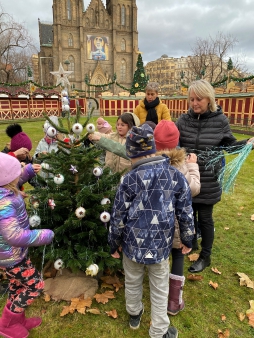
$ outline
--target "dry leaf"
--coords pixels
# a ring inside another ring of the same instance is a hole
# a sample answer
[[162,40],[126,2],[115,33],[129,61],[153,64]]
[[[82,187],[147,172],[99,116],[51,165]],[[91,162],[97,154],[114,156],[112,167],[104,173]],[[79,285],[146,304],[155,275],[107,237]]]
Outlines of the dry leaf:
[[66,315],[70,313],[69,308],[69,306],[64,306],[64,307],[60,315],[61,317]]
[[240,286],[246,286],[250,288],[254,289],[254,282],[250,280],[250,279],[247,275],[243,273],[237,272],[237,274],[240,278]]
[[211,281],[210,280],[209,285],[215,289],[215,291],[218,287],[218,283],[215,282],[215,283]]
[[110,311],[106,311],[107,315],[110,317],[114,318],[115,320],[118,316],[117,311],[114,309]]
[[105,282],[107,284],[113,285],[116,289],[116,293],[122,286],[123,288],[123,284],[120,281],[118,277],[116,275],[114,276],[104,276],[100,278],[104,283],[103,282],[103,286]]
[[86,312],[94,314],[101,314],[100,310],[97,308],[94,308],[86,310]]
[[224,227],[224,230],[229,230],[231,228],[227,227]]
[[86,307],[90,307],[92,303],[92,302],[91,298],[86,298],[88,299],[79,299],[79,303],[78,301],[76,309],[79,313],[84,314],[85,314],[86,310]]
[[236,214],[239,216],[242,216],[242,214],[240,213]]
[[218,330],[218,338],[226,338],[230,337],[230,333],[228,329],[227,328],[224,332],[220,330]]
[[203,280],[203,276],[199,275],[189,274],[187,277],[188,280],[193,281],[199,281]]
[[217,274],[221,275],[221,273],[217,268],[213,268],[212,266],[211,270],[216,274]]
[[103,303],[103,304],[107,303],[109,299],[111,299],[115,298],[114,293],[113,295],[114,291],[106,291],[105,293],[101,294],[96,294],[94,297],[98,303]]
[[252,215],[251,216],[251,220],[254,221],[254,214]]
[[224,321],[226,321],[226,317],[223,313],[221,316],[221,320]]
[[44,298],[45,302],[49,302],[51,299],[50,295],[46,294],[45,294]]
[[118,284],[113,284],[114,288],[115,286],[115,291],[118,292],[121,287],[122,289],[123,285],[121,284],[122,285]]
[[101,288],[105,288],[114,289],[114,286],[110,284],[104,283],[102,283],[101,286]]
[[240,321],[243,321],[245,318],[245,314],[241,313],[237,313],[239,314],[237,315]]
[[195,261],[199,258],[199,254],[195,253],[193,254],[188,255],[189,260],[191,261]]
[[240,210],[243,210],[244,208],[244,206],[242,206],[241,205]]
[[254,327],[254,313],[253,312],[249,314],[246,314],[249,320],[249,322],[248,322],[250,326]]

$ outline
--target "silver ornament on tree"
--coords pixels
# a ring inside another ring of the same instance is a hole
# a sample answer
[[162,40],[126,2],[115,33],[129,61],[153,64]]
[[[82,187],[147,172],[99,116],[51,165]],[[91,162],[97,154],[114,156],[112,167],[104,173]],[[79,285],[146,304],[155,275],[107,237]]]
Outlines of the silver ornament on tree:
[[59,185],[63,183],[64,181],[64,176],[60,174],[57,174],[54,178],[54,183]]
[[94,133],[95,131],[95,125],[91,123],[89,123],[88,125],[87,123],[86,129],[88,133]]
[[100,167],[95,167],[93,170],[93,174],[97,177],[101,176],[103,173],[103,169]]
[[29,218],[29,223],[31,227],[38,227],[41,223],[41,219],[38,215],[34,215]]
[[75,216],[76,214],[77,218],[82,219],[84,217],[85,217],[86,210],[84,210],[86,209],[82,207],[78,207],[75,211]]
[[74,174],[78,173],[78,171],[76,167],[76,166],[71,165],[71,168],[68,170],[72,171],[73,175]]
[[100,216],[100,220],[104,223],[106,223],[110,221],[110,214],[107,212],[105,211],[101,213]]

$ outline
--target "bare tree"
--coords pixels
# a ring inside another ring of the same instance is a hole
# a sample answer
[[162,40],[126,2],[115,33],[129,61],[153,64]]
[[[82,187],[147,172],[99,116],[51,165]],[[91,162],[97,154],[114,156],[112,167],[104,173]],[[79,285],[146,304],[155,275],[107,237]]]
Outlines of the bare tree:
[[7,13],[6,14],[0,4],[0,73],[0,81],[6,83],[13,83],[23,81],[27,79],[27,67],[32,66],[31,62],[31,58],[32,54],[36,52],[36,48],[34,47],[33,40],[26,29],[23,24],[14,21],[13,17]]
[[[230,52],[233,53],[233,48],[237,45],[238,41],[235,37],[229,34],[226,35],[219,31],[215,37],[210,36],[205,39],[197,38],[195,45],[192,48],[192,55],[188,57],[187,65],[188,71],[185,75],[185,81],[189,83],[190,82],[198,78],[203,78],[207,80],[212,83],[220,81],[228,75],[227,64],[230,57]],[[246,71],[239,57],[235,56],[233,59],[234,71],[236,73],[241,74]]]

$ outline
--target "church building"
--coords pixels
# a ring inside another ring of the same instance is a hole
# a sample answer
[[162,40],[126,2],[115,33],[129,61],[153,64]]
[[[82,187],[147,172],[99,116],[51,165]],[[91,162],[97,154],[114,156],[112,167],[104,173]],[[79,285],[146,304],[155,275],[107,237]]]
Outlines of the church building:
[[49,73],[52,71],[57,71],[61,62],[64,69],[73,72],[68,78],[72,88],[84,90],[88,89],[85,80],[91,84],[97,85],[89,89],[96,90],[90,96],[97,96],[100,90],[103,91],[108,89],[112,91],[116,94],[124,89],[115,85],[110,88],[98,86],[112,82],[115,75],[117,82],[126,88],[130,88],[136,66],[138,50],[137,11],[136,0],[106,0],[106,8],[101,0],[91,0],[87,8],[84,8],[83,0],[53,0],[53,24],[44,23],[39,20],[40,50],[38,55],[39,79],[39,83],[44,86],[55,85],[55,78]]

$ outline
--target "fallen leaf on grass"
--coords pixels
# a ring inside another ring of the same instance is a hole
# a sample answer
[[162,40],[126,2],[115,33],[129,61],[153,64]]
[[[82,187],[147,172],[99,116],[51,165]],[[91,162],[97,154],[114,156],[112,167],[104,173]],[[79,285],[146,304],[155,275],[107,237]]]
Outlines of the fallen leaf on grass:
[[221,272],[216,268],[213,268],[212,266],[211,270],[216,274],[219,274],[220,276]]
[[191,261],[195,261],[199,258],[199,254],[195,253],[193,254],[188,255],[189,260]]
[[240,321],[242,322],[245,318],[245,314],[241,313],[238,313],[237,315]]
[[69,308],[69,306],[64,306],[64,307],[61,313],[60,314],[61,318],[62,317],[70,313]]
[[101,314],[100,310],[97,308],[93,308],[91,309],[87,309],[86,312],[94,314]]
[[215,282],[215,283],[211,281],[210,280],[209,285],[216,290],[218,287],[218,283]]
[[246,287],[254,289],[254,282],[251,280],[250,279],[247,275],[243,273],[237,272],[237,274],[240,278],[240,286],[248,286]]
[[46,294],[45,294],[44,298],[45,302],[49,302],[51,299],[50,295]]
[[117,292],[122,286],[123,288],[123,284],[120,281],[118,277],[116,275],[114,276],[104,276],[100,278],[104,283],[103,282],[103,286],[104,284],[113,285],[115,287],[116,291]]
[[242,206],[241,205],[240,210],[243,210],[244,208],[244,206]]
[[241,216],[242,216],[242,213],[239,213],[236,215]]
[[254,214],[252,215],[251,216],[251,220],[254,221]]
[[227,227],[224,227],[224,230],[229,230],[231,228]]
[[101,286],[102,290],[104,288],[114,289],[114,286],[110,284],[104,283],[102,283]]
[[187,277],[188,280],[193,281],[199,281],[203,280],[203,276],[199,275],[189,274]]
[[113,295],[114,291],[106,291],[105,293],[101,294],[96,294],[94,297],[98,303],[102,303],[103,304],[107,303],[109,299],[111,299],[115,298],[114,293]]
[[249,320],[249,322],[248,322],[251,327],[254,327],[254,313],[249,313],[251,314],[246,314]]
[[230,337],[230,333],[228,329],[227,328],[224,332],[220,330],[218,330],[218,338],[226,338]]
[[115,320],[118,316],[117,311],[114,309],[110,311],[106,311],[106,314],[110,317],[114,318]]
[[221,316],[221,320],[224,321],[226,321],[226,317],[223,313]]
[[92,299],[90,298],[84,299],[76,298],[72,298],[71,300],[71,304],[68,306],[64,306],[64,307],[60,315],[60,316],[64,316],[70,313],[72,314],[76,311],[82,314],[85,314],[86,310],[86,308],[91,306],[92,302]]

